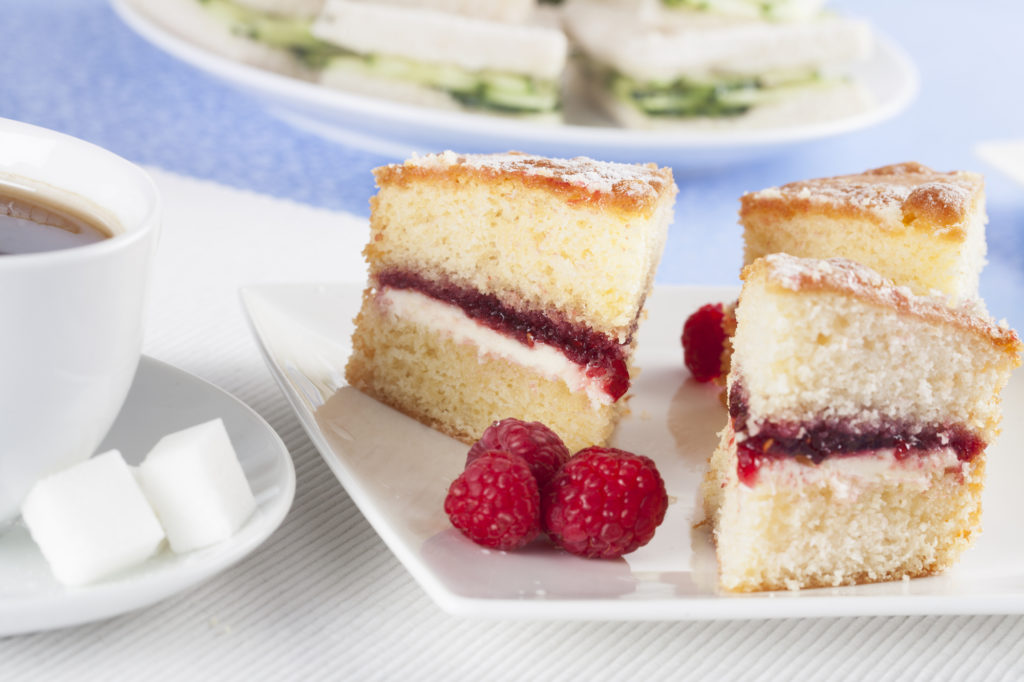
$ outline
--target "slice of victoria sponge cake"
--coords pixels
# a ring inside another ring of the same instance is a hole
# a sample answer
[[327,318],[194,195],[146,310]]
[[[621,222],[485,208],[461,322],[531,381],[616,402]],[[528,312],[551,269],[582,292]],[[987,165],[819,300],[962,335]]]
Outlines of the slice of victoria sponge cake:
[[983,177],[967,171],[937,172],[915,161],[882,167],[857,174],[801,181],[746,194],[741,198],[740,221],[744,228],[745,264],[771,253],[782,252],[809,258],[845,257],[864,264],[920,295],[936,290],[958,300],[977,296],[979,276],[985,262],[986,247],[985,234],[986,215]]
[[369,265],[369,280],[353,337],[353,352],[345,372],[350,385],[444,433],[467,442],[475,441],[492,421],[510,417],[544,422],[564,439],[571,451],[607,440],[624,408],[637,327],[672,220],[676,189],[670,169],[647,165],[605,163],[584,158],[556,159],[516,153],[465,155],[445,152],[375,169],[378,193],[371,201],[370,240],[364,252]]
[[918,296],[867,268],[847,259],[817,260],[774,253],[744,268],[728,387],[729,420],[710,463],[702,490],[707,518],[711,519],[720,567],[720,584],[725,590],[744,591],[843,585],[929,575],[949,567],[969,544],[979,528],[986,448],[996,437],[1000,421],[1000,395],[1012,369],[1020,364],[1021,341],[1015,332],[989,318],[977,300],[950,306],[946,298]]

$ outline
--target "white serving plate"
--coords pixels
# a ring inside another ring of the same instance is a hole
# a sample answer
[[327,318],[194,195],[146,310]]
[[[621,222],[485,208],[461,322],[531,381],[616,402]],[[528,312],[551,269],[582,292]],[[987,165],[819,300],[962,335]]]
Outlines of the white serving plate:
[[222,418],[257,502],[255,514],[230,538],[210,547],[179,555],[165,549],[139,566],[108,579],[80,587],[66,587],[54,580],[48,565],[20,520],[0,533],[0,636],[52,629],[102,619],[147,606],[197,584],[228,568],[258,547],[280,525],[292,503],[295,490],[295,475],[289,452],[272,428],[250,408],[219,388],[181,370],[148,357],[142,358],[125,404],[98,452],[118,448],[130,464],[138,464],[163,435],[218,417]]
[[863,130],[903,112],[918,91],[917,70],[903,49],[881,36],[875,55],[852,72],[874,96],[874,104],[868,110],[829,121],[799,126],[758,129],[707,128],[665,131],[631,130],[617,127],[571,90],[565,100],[568,124],[540,124],[500,117],[426,108],[335,90],[240,63],[214,54],[178,37],[136,9],[130,0],[110,0],[115,11],[140,36],[174,57],[197,68],[258,99],[273,114],[305,130],[342,143],[397,158],[406,158],[412,154],[452,149],[462,152],[517,150],[554,156],[583,156],[628,162],[657,162],[679,168],[700,168],[720,166],[761,158],[799,144]]
[[1016,455],[1024,443],[1024,423],[1012,417],[1024,410],[1024,381],[1017,375],[1004,394],[1006,421],[1001,439],[990,450],[985,498],[985,531],[956,568],[941,576],[885,584],[750,595],[719,594],[715,588],[716,562],[707,532],[693,529],[698,481],[727,417],[714,387],[695,383],[682,366],[679,336],[685,316],[705,302],[735,299],[737,291],[731,288],[659,287],[649,300],[649,316],[640,329],[637,361],[642,371],[632,390],[631,413],[616,430],[613,445],[653,457],[665,479],[672,504],[652,543],[620,560],[597,561],[573,557],[540,540],[517,552],[490,551],[472,544],[450,526],[441,506],[448,486],[463,468],[467,448],[346,386],[343,375],[353,323],[361,299],[361,287],[350,284],[288,284],[244,288],[241,299],[269,367],[321,455],[376,531],[428,594],[444,609],[457,615],[495,618],[664,620],[922,614],[1024,613],[1024,541],[1017,522],[1024,510],[1020,486],[1024,478],[1024,460]]

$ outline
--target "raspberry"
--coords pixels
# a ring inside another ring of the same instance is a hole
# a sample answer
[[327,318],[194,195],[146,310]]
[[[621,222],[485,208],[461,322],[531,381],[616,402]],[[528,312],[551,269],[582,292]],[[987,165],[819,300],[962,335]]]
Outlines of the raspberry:
[[725,316],[723,304],[718,303],[704,305],[689,316],[684,325],[681,337],[684,353],[684,362],[696,381],[701,382],[711,381],[721,375],[722,355],[726,341],[726,334],[722,324]]
[[542,501],[542,516],[545,528],[552,540],[570,553],[590,558],[614,558],[633,551],[649,542],[665,516],[668,502],[664,483],[653,461],[646,457],[613,448],[591,447],[579,452],[566,463],[545,489]]
[[517,455],[496,450],[487,450],[473,460],[451,485],[445,499],[444,508],[454,526],[477,544],[502,550],[511,550],[524,546],[540,533],[540,498],[538,486],[525,460]]
[[512,417],[494,423],[485,430],[480,439],[471,447],[467,456],[467,466],[484,452],[488,450],[500,450],[518,455],[526,461],[537,482],[538,487],[541,491],[549,480],[570,457],[570,453],[559,436],[541,422],[526,422]]

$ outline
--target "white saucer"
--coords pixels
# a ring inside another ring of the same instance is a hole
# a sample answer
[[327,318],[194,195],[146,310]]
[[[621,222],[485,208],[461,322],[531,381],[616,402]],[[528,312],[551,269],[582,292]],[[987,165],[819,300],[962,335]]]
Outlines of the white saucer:
[[[442,509],[447,487],[464,466],[467,446],[426,427],[346,386],[343,375],[354,317],[361,301],[361,285],[291,285],[256,286],[243,290],[243,300],[268,365],[323,458],[373,527],[421,586],[443,608],[458,615],[488,618],[671,620],[937,614],[1024,613],[1024,543],[1018,521],[1024,510],[1019,488],[1024,476],[1024,460],[1016,455],[1024,442],[1024,421],[1007,418],[1000,439],[988,450],[988,483],[984,495],[984,533],[956,567],[943,575],[901,582],[776,593],[729,595],[716,591],[717,564],[707,533],[693,529],[698,482],[727,417],[714,387],[694,382],[683,367],[679,333],[687,314],[706,302],[735,299],[737,289],[702,287],[656,287],[648,302],[649,316],[641,326],[636,360],[642,370],[631,391],[630,413],[617,428],[612,444],[654,458],[665,480],[671,502],[665,520],[650,544],[620,560],[596,561],[571,556],[540,540],[517,552],[496,552],[474,545],[451,527]],[[1008,418],[1024,409],[1024,376],[1017,375],[1003,393],[1003,408]]]
[[403,160],[413,153],[437,152],[447,148],[462,152],[512,150],[568,157],[583,155],[610,161],[643,162],[654,161],[677,168],[701,168],[723,166],[765,157],[798,144],[855,132],[878,124],[902,112],[918,93],[918,72],[906,53],[893,42],[879,35],[875,54],[851,73],[873,95],[873,104],[865,110],[806,125],[783,125],[768,128],[700,127],[663,130],[629,130],[615,125],[571,87],[565,95],[566,124],[549,124],[417,106],[341,91],[250,66],[208,51],[178,36],[140,11],[131,0],[110,0],[112,7],[131,29],[160,49],[262,102],[269,112],[302,129],[344,144]]
[[982,159],[1005,174],[1020,185],[1024,185],[1024,139],[1006,139],[989,141],[978,143],[975,148],[975,153]]
[[166,550],[139,566],[113,578],[78,588],[68,588],[55,581],[44,559],[20,520],[0,535],[0,636],[58,628],[106,618],[154,603],[206,579],[227,568],[254,550],[280,525],[291,505],[295,490],[295,475],[289,452],[272,428],[256,413],[234,397],[207,382],[155,359],[143,356],[125,405],[98,451],[118,448],[129,463],[138,463],[162,435],[218,417],[222,417],[257,502],[257,511],[235,535],[218,545],[178,556]]

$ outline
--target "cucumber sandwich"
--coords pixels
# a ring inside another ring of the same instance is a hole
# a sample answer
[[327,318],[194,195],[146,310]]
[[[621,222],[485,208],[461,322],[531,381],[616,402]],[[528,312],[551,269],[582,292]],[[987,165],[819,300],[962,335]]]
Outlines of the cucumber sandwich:
[[[344,0],[328,0],[312,28],[314,37],[338,49],[321,70],[320,82],[331,87],[427,105],[457,109],[534,116],[556,116],[560,109],[560,82],[568,54],[567,39],[561,30],[528,23],[501,22],[450,11],[439,11],[430,5],[459,3],[452,0],[430,0],[428,5],[402,0],[392,3],[373,3]],[[477,3],[480,12],[500,3]],[[461,3],[472,9],[474,3]]]
[[863,110],[871,103],[869,93],[845,73],[848,66],[871,55],[872,37],[866,23],[833,15],[817,14],[813,18],[789,21],[741,18],[702,8],[697,10],[667,9],[653,15],[621,2],[569,1],[565,9],[566,28],[582,55],[586,83],[593,98],[620,124],[643,129],[699,125],[765,127],[822,121]]
[[135,7],[168,30],[196,45],[227,58],[261,68],[308,80],[315,80],[319,67],[336,48],[314,38],[310,30],[314,18],[322,8],[323,0],[131,0]]

